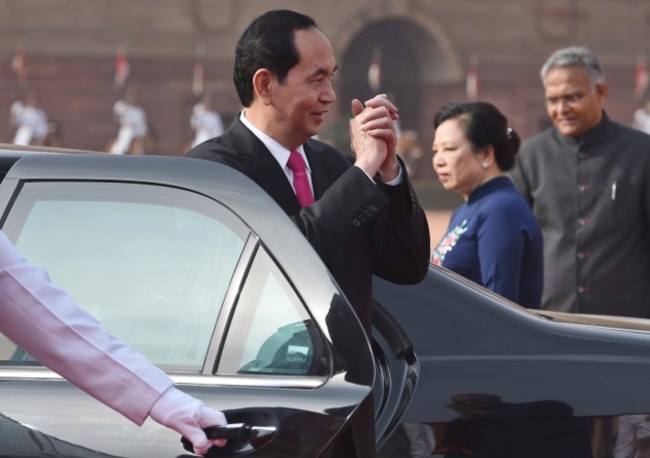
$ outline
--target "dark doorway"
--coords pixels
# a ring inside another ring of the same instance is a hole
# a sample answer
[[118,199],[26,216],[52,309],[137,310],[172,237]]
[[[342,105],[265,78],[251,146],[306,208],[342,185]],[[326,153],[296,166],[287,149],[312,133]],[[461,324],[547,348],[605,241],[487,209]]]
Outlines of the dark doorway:
[[344,111],[352,98],[358,98],[363,101],[375,95],[369,83],[368,72],[374,54],[380,53],[381,83],[377,93],[387,93],[400,109],[401,129],[418,129],[420,117],[421,65],[418,59],[418,47],[432,40],[424,31],[412,23],[399,19],[391,19],[372,24],[363,30],[352,42],[343,59],[341,67],[342,85],[340,103]]

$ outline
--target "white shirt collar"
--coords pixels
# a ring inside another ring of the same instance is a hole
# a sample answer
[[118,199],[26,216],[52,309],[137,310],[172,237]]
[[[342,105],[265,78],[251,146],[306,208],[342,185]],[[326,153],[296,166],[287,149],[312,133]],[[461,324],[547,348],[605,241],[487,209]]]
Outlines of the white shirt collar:
[[[274,157],[279,164],[285,171],[290,179],[292,175],[287,165],[288,159],[289,159],[290,151],[268,135],[263,132],[252,124],[245,116],[245,109],[240,114],[240,120],[259,140],[263,142],[266,147]],[[310,165],[305,153],[303,145],[300,145],[297,151],[302,155],[310,176],[311,172]]]

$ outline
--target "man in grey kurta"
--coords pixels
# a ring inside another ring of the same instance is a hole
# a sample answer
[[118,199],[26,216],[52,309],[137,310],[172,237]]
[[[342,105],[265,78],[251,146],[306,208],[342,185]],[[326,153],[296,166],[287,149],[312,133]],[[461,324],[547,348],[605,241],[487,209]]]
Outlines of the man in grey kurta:
[[542,229],[544,240],[545,280],[542,303],[544,309],[572,312],[643,317],[650,318],[650,136],[609,120],[604,110],[607,88],[602,70],[595,55],[581,46],[557,50],[544,65],[541,72],[548,114],[554,126],[528,140],[522,145],[516,166],[511,175],[518,190],[530,203]]

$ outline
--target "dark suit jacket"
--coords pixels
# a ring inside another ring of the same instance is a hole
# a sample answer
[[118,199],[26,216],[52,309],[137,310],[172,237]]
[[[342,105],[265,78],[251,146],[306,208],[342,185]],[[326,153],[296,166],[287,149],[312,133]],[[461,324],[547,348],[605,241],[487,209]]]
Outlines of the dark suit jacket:
[[364,326],[369,332],[371,323],[372,291],[372,273],[398,284],[413,284],[422,280],[428,268],[430,249],[428,226],[424,212],[419,205],[411,184],[405,172],[403,183],[397,186],[389,186],[371,181],[361,169],[353,166],[353,158],[339,152],[327,144],[312,140],[303,145],[310,164],[316,202],[302,210],[292,187],[283,170],[265,146],[237,117],[227,131],[221,136],[202,143],[189,152],[187,156],[220,162],[243,172],[261,186],[289,215],[319,254],[350,301]]
[[[311,170],[311,175],[316,202],[309,207],[301,208],[294,191],[282,168],[266,147],[237,117],[227,131],[221,136],[202,143],[189,152],[187,156],[210,160],[231,166],[253,179],[283,208],[317,251],[351,303],[366,331],[370,336],[372,313],[372,274],[396,283],[411,284],[423,279],[428,269],[430,249],[428,226],[425,215],[417,200],[411,184],[405,173],[404,183],[394,187],[372,182],[361,169],[353,166],[353,158],[342,154],[325,143],[310,140],[304,146]],[[359,407],[350,423],[350,428],[330,453],[333,457],[374,457],[374,409],[371,395]],[[353,381],[354,368],[348,368],[347,378]],[[354,443],[348,440],[350,432]]]

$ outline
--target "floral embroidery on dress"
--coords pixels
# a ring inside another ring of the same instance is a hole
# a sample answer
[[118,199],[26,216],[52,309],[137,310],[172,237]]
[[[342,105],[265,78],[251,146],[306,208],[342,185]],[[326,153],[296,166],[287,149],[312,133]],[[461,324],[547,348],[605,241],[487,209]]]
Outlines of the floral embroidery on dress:
[[434,265],[441,266],[445,258],[446,254],[452,250],[460,238],[468,229],[466,218],[462,223],[451,230],[445,236],[437,246],[432,253],[431,260]]

